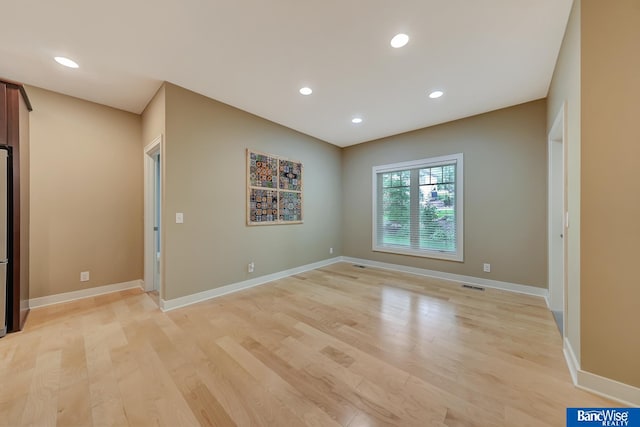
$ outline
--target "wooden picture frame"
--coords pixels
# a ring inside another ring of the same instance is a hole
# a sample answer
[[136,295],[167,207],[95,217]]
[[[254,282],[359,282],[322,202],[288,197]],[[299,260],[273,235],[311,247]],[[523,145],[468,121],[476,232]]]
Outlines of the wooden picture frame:
[[247,148],[246,154],[247,188],[246,196],[247,202],[246,210],[247,222],[249,226],[296,224],[303,223],[303,163],[278,156],[253,150]]

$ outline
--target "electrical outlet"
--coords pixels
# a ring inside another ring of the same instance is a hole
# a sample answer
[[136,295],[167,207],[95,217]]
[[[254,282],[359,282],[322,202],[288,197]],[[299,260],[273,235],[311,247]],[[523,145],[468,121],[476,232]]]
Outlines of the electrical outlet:
[[81,282],[85,282],[90,280],[90,273],[89,271],[85,271],[80,273],[80,280]]
[[491,265],[488,263],[484,263],[483,267],[483,271],[488,273],[489,272],[491,271]]
[[333,254],[333,248],[329,248],[329,254]]
[[184,223],[184,217],[183,213],[176,213],[176,223],[178,224],[180,224]]
[[250,273],[254,272],[254,262],[250,262],[248,265],[248,272]]

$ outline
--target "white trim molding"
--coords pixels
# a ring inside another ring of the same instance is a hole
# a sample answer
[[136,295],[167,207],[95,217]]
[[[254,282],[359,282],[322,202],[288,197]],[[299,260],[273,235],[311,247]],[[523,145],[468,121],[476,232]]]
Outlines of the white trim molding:
[[29,300],[29,304],[30,308],[35,308],[64,303],[110,293],[118,292],[124,290],[139,288],[143,289],[143,282],[141,279],[132,281],[96,287],[90,288],[64,293],[57,294],[41,297],[33,298]]
[[565,338],[563,347],[565,357],[574,385],[579,388],[617,402],[634,407],[640,407],[640,388],[635,387],[585,371],[581,369],[571,345],[567,338]]
[[579,363],[574,352],[569,340],[565,337],[563,341],[563,351],[565,358],[572,380],[575,385],[577,385],[577,375],[579,368]]
[[465,284],[468,284],[547,298],[547,289],[530,286],[454,274],[399,265],[349,257],[336,257],[314,263],[244,281],[235,283],[193,294],[168,300],[160,299],[160,308],[164,311],[168,311],[194,304],[225,295],[247,289],[290,276],[340,262],[344,262],[395,271],[443,279]]
[[532,286],[499,281],[444,272],[419,268],[362,259],[347,257],[342,257],[342,261],[372,267],[430,277],[448,280],[460,283],[503,290],[546,298],[548,294],[547,289]]
[[[568,239],[563,237],[567,235],[566,225],[567,205],[566,199],[567,167],[566,163],[567,121],[566,100],[560,108],[548,135],[547,154],[548,175],[547,180],[547,249],[548,267],[547,272],[549,292],[548,304],[551,311],[562,311],[563,314],[567,312],[565,301],[567,297],[566,287],[567,251],[567,243]],[[567,330],[565,324],[563,329]]]
[[617,401],[623,404],[634,407],[640,407],[640,388],[639,388],[588,372],[580,370],[579,369],[577,387],[612,400]]
[[160,308],[164,312],[194,304],[225,295],[265,284],[280,279],[337,263],[342,261],[342,257],[336,257],[286,270],[235,283],[193,294],[168,300],[160,299]]
[[[145,291],[152,291],[154,286],[154,273],[157,260],[154,241],[155,209],[156,201],[155,186],[156,182],[155,175],[155,161],[153,156],[159,153],[162,162],[164,158],[163,150],[163,137],[161,133],[150,143],[144,147],[143,152],[144,187],[144,275]],[[161,219],[160,217],[158,224],[162,229]],[[159,282],[159,291],[163,288]],[[162,196],[160,202],[162,211]],[[160,177],[161,182],[163,177]],[[160,282],[161,278],[157,281]]]

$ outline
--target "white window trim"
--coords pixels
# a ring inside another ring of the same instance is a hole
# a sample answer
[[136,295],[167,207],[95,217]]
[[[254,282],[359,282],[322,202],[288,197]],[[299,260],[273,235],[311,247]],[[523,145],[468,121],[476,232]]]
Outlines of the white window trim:
[[[372,240],[372,250],[375,252],[382,252],[461,262],[464,262],[464,252],[463,248],[464,236],[464,208],[463,204],[464,196],[464,175],[463,152],[451,155],[443,156],[376,166],[372,168]],[[411,169],[421,167],[431,167],[449,164],[456,161],[456,193],[455,197],[456,215],[456,253],[451,253],[436,251],[406,249],[381,246],[377,245],[377,204],[378,185],[377,174],[382,173],[405,169]]]

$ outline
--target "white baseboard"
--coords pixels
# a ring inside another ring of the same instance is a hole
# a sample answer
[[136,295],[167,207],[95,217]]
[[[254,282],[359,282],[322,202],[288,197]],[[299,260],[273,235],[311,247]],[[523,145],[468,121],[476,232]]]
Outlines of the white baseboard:
[[30,299],[29,304],[30,308],[36,308],[56,304],[68,302],[114,292],[136,288],[143,288],[143,280],[135,280],[132,281],[108,285],[96,287],[75,291]]
[[342,257],[342,261],[362,265],[395,271],[448,280],[460,283],[503,290],[546,298],[548,294],[547,289],[526,285],[517,284],[481,278],[455,274],[431,270],[388,263],[348,257]]
[[396,271],[449,280],[457,282],[509,291],[547,298],[548,293],[546,289],[530,286],[460,275],[399,265],[368,260],[341,256],[294,268],[244,281],[231,284],[190,295],[169,300],[160,299],[160,308],[164,311],[168,311],[194,304],[224,295],[257,286],[286,277],[330,265],[339,262],[345,262]]
[[617,401],[625,405],[633,407],[640,407],[640,389],[626,384],[585,371],[578,370],[578,379],[576,386],[580,388],[611,400]]
[[565,337],[563,341],[563,351],[565,358],[572,380],[576,386],[578,382],[577,374],[579,370],[579,366],[580,366],[569,340]]
[[589,392],[620,403],[629,406],[636,407],[640,407],[640,389],[629,385],[585,371],[581,369],[571,345],[567,338],[565,338],[563,348],[565,357],[573,382],[575,386]]
[[165,312],[197,303],[224,295],[255,287],[270,282],[287,277],[330,265],[342,261],[341,256],[313,263],[267,275],[244,281],[231,284],[178,298],[168,300],[160,299],[160,308]]

